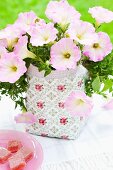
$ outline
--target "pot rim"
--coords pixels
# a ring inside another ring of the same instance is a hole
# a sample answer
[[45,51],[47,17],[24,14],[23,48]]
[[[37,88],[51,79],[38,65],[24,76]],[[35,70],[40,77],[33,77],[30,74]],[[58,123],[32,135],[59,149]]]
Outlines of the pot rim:
[[80,65],[77,66],[76,69],[72,69],[61,71],[57,70],[53,70],[50,74],[45,77],[44,76],[44,71],[39,72],[37,67],[32,65],[30,65],[28,69],[27,74],[29,76],[34,76],[40,78],[51,79],[55,79],[59,78],[58,79],[66,77],[70,77],[70,76],[74,78],[75,78],[76,75],[83,76],[87,77],[86,76],[88,75],[88,71],[87,70],[84,66]]

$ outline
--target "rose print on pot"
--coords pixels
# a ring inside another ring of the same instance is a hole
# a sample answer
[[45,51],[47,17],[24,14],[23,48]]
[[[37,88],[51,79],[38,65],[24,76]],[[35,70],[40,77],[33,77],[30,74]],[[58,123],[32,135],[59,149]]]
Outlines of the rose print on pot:
[[67,118],[64,117],[60,119],[60,123],[63,125],[66,125],[68,122]]
[[46,119],[42,118],[39,119],[39,124],[44,125],[46,124]]
[[59,102],[58,104],[59,108],[65,109],[64,108],[64,102]]
[[43,137],[47,137],[49,135],[45,133],[42,133],[41,136]]
[[81,81],[78,81],[77,86],[80,87],[82,86],[83,82],[83,80],[79,80]]
[[40,91],[39,92],[43,90],[43,85],[39,84],[36,84],[35,87],[36,91]]
[[37,106],[39,109],[43,109],[44,105],[45,104],[41,101],[39,101],[38,103],[37,101]]
[[62,135],[61,138],[66,140],[69,139],[67,135]]
[[62,92],[66,89],[65,85],[58,85],[57,87],[57,91],[58,90]]

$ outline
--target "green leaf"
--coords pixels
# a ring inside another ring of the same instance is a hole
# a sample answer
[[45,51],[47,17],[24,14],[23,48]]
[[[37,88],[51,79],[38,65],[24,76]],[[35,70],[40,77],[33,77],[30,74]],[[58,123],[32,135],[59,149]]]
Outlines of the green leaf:
[[92,87],[94,91],[95,92],[99,92],[101,84],[99,76],[97,77],[96,77],[92,83]]
[[107,90],[111,91],[113,85],[112,80],[108,79],[103,82],[104,84],[104,89],[103,87],[102,92],[107,91]]
[[52,70],[49,68],[45,70],[45,72],[44,76],[46,76],[50,74]]

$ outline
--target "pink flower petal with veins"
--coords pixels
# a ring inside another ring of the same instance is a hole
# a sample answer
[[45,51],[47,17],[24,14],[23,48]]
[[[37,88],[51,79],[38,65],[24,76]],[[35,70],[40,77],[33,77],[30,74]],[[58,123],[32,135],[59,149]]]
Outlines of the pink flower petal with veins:
[[72,92],[68,97],[65,102],[65,107],[68,112],[73,116],[86,116],[90,115],[93,107],[93,105],[90,97],[86,96],[87,95],[83,92],[79,91],[74,91],[76,92]]
[[15,117],[16,124],[17,123],[21,123],[32,124],[36,123],[37,119],[36,116],[29,112],[25,112],[27,113],[19,114]]

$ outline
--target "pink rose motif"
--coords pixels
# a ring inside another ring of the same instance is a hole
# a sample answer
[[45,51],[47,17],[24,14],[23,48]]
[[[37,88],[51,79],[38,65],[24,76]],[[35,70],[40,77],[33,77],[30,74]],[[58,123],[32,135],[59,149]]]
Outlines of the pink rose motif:
[[58,88],[57,89],[62,92],[66,89],[65,86],[66,85],[60,85],[56,87]]
[[58,104],[60,108],[64,108],[64,103],[63,102],[59,102]]
[[37,102],[37,106],[39,109],[43,109],[44,105],[44,103],[40,101],[41,102]]
[[83,83],[83,80],[80,80],[77,85],[79,86],[77,87],[81,87]]
[[42,133],[41,136],[43,137],[47,137],[48,135],[49,134]]
[[66,125],[68,123],[67,118],[62,118],[61,117],[60,122],[62,125]]
[[65,140],[69,139],[68,136],[64,135],[60,137],[63,139],[67,139]]
[[35,84],[35,89],[38,91],[42,91],[43,89],[43,85],[37,84],[36,86]]
[[44,125],[46,124],[46,119],[40,118],[39,120],[39,124]]

